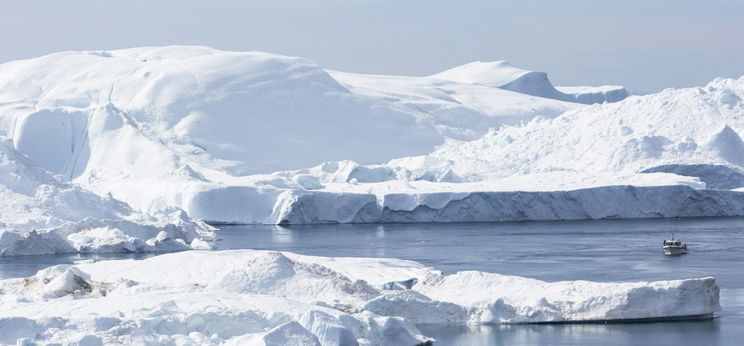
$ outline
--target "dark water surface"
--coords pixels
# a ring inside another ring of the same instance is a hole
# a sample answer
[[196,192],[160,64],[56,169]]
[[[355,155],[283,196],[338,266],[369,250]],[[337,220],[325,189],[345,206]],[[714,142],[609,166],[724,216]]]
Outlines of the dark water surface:
[[[744,222],[744,218],[710,218],[703,219],[623,220],[465,224],[332,225],[280,227],[276,226],[224,226],[219,232],[218,249],[245,248],[283,250],[309,255],[330,256],[392,257],[414,260],[450,273],[462,270],[477,270],[524,276],[549,281],[576,280],[609,281],[640,281],[715,276],[721,289],[722,310],[713,321],[619,324],[530,325],[469,327],[421,326],[423,332],[438,339],[436,345],[694,345],[744,345]],[[143,255],[108,255],[86,256],[77,255],[0,258],[0,278],[28,276],[49,265],[74,262],[92,258],[145,258]],[[674,230],[690,248],[690,254],[674,257],[663,256],[660,243]]]

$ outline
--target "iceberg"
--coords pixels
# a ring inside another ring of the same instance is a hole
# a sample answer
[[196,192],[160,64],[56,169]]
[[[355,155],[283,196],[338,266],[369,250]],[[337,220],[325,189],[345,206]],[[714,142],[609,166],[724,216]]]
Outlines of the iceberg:
[[417,330],[416,324],[478,325],[482,324],[608,321],[689,318],[708,318],[719,309],[719,290],[713,278],[650,282],[601,283],[584,281],[546,282],[525,278],[473,271],[446,274],[412,261],[382,258],[342,258],[307,256],[284,252],[248,250],[190,251],[161,255],[142,260],[117,260],[54,266],[40,271],[30,278],[1,280],[0,342],[81,343],[86,340],[102,343],[179,344],[335,345],[424,345],[434,341]]

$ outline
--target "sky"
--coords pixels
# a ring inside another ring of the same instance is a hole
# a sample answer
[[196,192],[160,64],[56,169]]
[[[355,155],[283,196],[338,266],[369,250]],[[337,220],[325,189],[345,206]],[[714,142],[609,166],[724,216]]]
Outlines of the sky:
[[37,0],[2,0],[0,6],[0,63],[66,50],[97,50],[159,45],[204,45],[220,49],[241,51],[256,50],[308,58],[325,68],[350,72],[423,76],[473,61],[507,60],[516,66],[531,70],[547,72],[555,85],[587,85],[620,84],[639,92],[654,92],[664,88],[703,85],[716,77],[741,77],[744,70],[744,1],[736,0],[553,0],[488,1],[389,0],[272,0],[262,1],[240,0],[129,0],[125,1]]

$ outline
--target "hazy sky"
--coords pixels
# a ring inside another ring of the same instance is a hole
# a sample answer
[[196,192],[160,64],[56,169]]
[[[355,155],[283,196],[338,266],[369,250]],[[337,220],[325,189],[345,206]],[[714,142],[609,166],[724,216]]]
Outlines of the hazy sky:
[[314,1],[162,0],[157,1],[1,0],[0,5],[0,62],[31,57],[62,50],[110,49],[149,45],[194,44],[229,50],[258,50],[310,58],[326,68],[345,71],[384,74],[426,75],[475,60],[508,60],[518,67],[547,72],[555,85],[623,84],[634,90],[649,92],[664,88],[705,84],[716,76],[737,77],[744,75],[744,0],[633,0],[611,1],[589,0],[521,1],[397,1],[345,0]]

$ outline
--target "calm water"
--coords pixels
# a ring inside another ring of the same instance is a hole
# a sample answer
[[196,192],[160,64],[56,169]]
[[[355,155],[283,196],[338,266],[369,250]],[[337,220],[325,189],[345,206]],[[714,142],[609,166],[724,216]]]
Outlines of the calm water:
[[[423,332],[438,339],[437,345],[501,345],[524,344],[598,345],[744,345],[744,278],[744,218],[722,218],[717,219],[631,220],[481,224],[343,225],[305,226],[286,228],[274,226],[234,226],[221,228],[218,249],[246,248],[284,250],[303,254],[329,256],[393,257],[414,260],[447,272],[470,269],[532,277],[549,281],[572,280],[615,281],[676,279],[716,275],[721,291],[721,302],[723,309],[713,321],[634,324],[548,325],[478,327],[441,327],[421,326]],[[91,258],[133,258],[117,254],[113,256],[50,256],[0,259],[0,278],[27,276],[48,265],[74,262]],[[660,243],[673,229],[689,246],[690,254],[676,257],[663,256]]]

